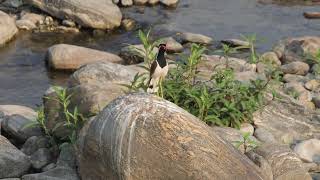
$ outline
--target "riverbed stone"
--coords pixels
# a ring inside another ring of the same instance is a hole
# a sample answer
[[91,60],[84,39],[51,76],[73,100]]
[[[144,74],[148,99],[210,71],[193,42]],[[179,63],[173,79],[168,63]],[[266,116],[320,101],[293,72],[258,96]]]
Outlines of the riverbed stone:
[[34,174],[29,174],[22,176],[21,180],[79,180],[79,178],[75,170],[69,168],[63,167],[57,167],[55,168],[45,172]]
[[37,115],[37,114],[34,110],[29,107],[18,105],[0,105],[0,112],[1,112],[6,116],[10,116],[16,114],[24,117],[28,119],[36,119]]
[[71,27],[75,27],[76,25],[76,23],[74,21],[70,20],[63,20],[62,23],[64,26]]
[[318,119],[319,113],[308,110],[305,106],[299,103],[295,100],[289,96],[279,91],[278,93],[282,100],[273,101],[269,102],[263,109],[254,113],[253,118],[254,124],[257,129],[262,128],[272,134],[278,143],[290,144],[295,141],[309,139],[317,136],[320,132],[320,124]]
[[285,74],[283,77],[283,81],[288,83],[295,82],[305,83],[309,80],[308,77],[300,75],[292,74]]
[[252,136],[254,133],[254,127],[249,123],[242,123],[240,127],[240,131],[243,133],[248,133]]
[[256,128],[254,132],[254,137],[255,137],[260,141],[264,143],[275,143],[277,142],[274,136],[267,130],[263,128]]
[[308,73],[310,67],[309,66],[309,65],[303,62],[295,61],[297,62],[293,62],[288,64],[283,65],[280,67],[283,73],[288,74],[305,75]]
[[135,5],[143,5],[147,3],[149,1],[147,0],[133,0]]
[[281,62],[276,53],[274,52],[267,52],[261,55],[261,60],[265,62],[269,63],[277,67],[281,66]]
[[[126,46],[122,48],[121,49],[119,55],[124,60],[124,64],[128,65],[142,63],[140,62],[144,62],[145,52],[144,46],[141,44],[137,44],[139,45],[132,45]],[[156,54],[158,51],[159,50],[155,47],[152,52]]]
[[135,20],[128,18],[122,20],[121,25],[126,31],[129,31],[133,30],[136,24]]
[[97,0],[93,1],[81,0],[63,0],[57,1],[35,0],[28,0],[27,3],[36,7],[60,19],[70,19],[74,21],[81,26],[86,27],[97,29],[112,29],[120,26],[122,15],[120,10],[117,5],[113,4],[112,0]]
[[29,170],[30,166],[31,165],[28,157],[20,151],[13,145],[4,137],[0,135],[0,170],[1,168],[0,175],[0,179],[5,178],[10,178],[19,177],[21,176]]
[[166,6],[170,7],[174,7],[178,4],[179,0],[160,0],[161,3]]
[[312,79],[314,80],[311,80],[305,83],[305,85],[304,85],[306,89],[307,89],[314,92],[319,92],[320,90],[320,80]]
[[148,4],[153,5],[155,5],[159,3],[161,1],[159,0],[149,0],[148,3]]
[[41,128],[37,126],[29,126],[37,120],[33,119],[28,119],[20,115],[14,114],[16,115],[6,116],[4,119],[2,123],[2,125],[3,131],[4,131],[12,137],[12,138],[21,143],[23,143],[29,138],[33,136],[39,136],[43,135],[43,132]]
[[231,47],[238,47],[245,48],[249,48],[250,44],[246,41],[245,41],[238,39],[223,39],[225,40],[221,40],[221,43],[225,44]]
[[254,151],[268,161],[272,169],[273,178],[277,180],[310,180],[312,179],[300,158],[290,149],[288,145],[274,144],[263,144],[254,150]]
[[16,25],[19,29],[24,30],[28,30],[26,31],[36,29],[37,27],[35,24],[28,20],[18,20],[16,21]]
[[24,154],[29,155],[29,156],[36,152],[38,149],[43,148],[48,148],[50,146],[50,142],[49,142],[48,138],[47,138],[43,136],[33,136],[27,139],[27,140],[22,147],[21,150]]
[[310,140],[306,140],[299,143],[294,147],[294,151],[298,154],[301,159],[307,162],[313,162],[320,163],[320,140],[318,139],[308,139]]
[[48,49],[47,56],[47,60],[51,68],[61,70],[75,70],[82,66],[86,64],[102,61],[116,63],[122,63],[123,61],[120,57],[114,54],[102,51],[100,51],[83,47],[65,44],[59,44],[53,46]]
[[168,38],[163,38],[159,41],[162,41],[160,42],[166,44],[168,54],[169,53],[177,53],[182,52],[184,48],[183,47],[183,46],[172,37],[166,37]]
[[121,5],[124,6],[132,6],[133,4],[133,0],[121,0]]
[[39,170],[50,163],[53,159],[53,158],[52,154],[50,150],[46,148],[41,148],[32,154],[30,158],[31,162],[33,168]]
[[17,34],[18,30],[15,23],[15,20],[9,16],[9,15],[2,11],[0,11],[0,46],[2,46],[9,41]]
[[[133,94],[120,97],[107,106],[97,117],[87,123],[80,133],[77,156],[79,164],[79,171],[82,179],[101,179],[105,178],[112,179],[124,178],[144,180],[145,179],[233,179],[265,179],[261,171],[249,159],[243,155],[232,146],[212,131],[212,128],[182,109],[172,103],[155,96],[150,96],[146,94]],[[100,148],[98,147],[113,147],[111,148]]]
[[212,38],[201,34],[190,33],[188,32],[183,32],[185,33],[181,33],[180,36],[183,42],[199,43],[202,44],[211,44],[213,40]]

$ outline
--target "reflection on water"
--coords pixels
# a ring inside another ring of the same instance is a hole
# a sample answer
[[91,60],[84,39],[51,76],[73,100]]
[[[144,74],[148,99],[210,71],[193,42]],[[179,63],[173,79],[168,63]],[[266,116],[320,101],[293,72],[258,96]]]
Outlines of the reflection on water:
[[[259,2],[256,0],[180,0],[179,6],[174,10],[157,6],[153,7],[136,7],[123,9],[124,16],[133,18],[138,21],[139,27],[146,28],[152,26],[153,31],[156,36],[165,36],[180,31],[189,31],[213,36],[217,40],[227,38],[238,38],[240,34],[246,34],[257,33],[257,36],[265,40],[259,46],[260,51],[268,50],[277,40],[291,36],[312,35],[319,35],[320,29],[320,21],[304,19],[302,13],[306,11],[315,11],[319,10],[319,6],[308,6],[293,4],[280,4],[264,3],[270,0],[263,0]],[[94,37],[88,32],[77,35],[67,35],[47,33],[38,33],[34,34],[21,32],[16,39],[5,47],[0,49],[0,104],[20,104],[34,106],[40,103],[43,94],[50,84],[56,84],[61,85],[65,84],[69,74],[64,73],[50,72],[46,69],[44,59],[47,48],[58,43],[65,43],[79,45],[112,52],[116,52],[127,43],[137,43],[136,32],[123,32],[121,30],[98,37]]]

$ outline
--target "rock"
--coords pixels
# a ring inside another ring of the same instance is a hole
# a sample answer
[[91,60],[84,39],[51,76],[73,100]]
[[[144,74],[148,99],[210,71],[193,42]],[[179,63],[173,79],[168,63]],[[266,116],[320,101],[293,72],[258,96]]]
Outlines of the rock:
[[261,57],[262,61],[263,61],[271,64],[277,67],[281,66],[281,62],[278,57],[276,53],[274,52],[267,52],[263,54],[262,55]]
[[313,180],[320,180],[320,173],[310,173],[310,175],[311,175]]
[[47,55],[47,59],[49,63],[49,66],[53,68],[53,69],[68,70],[75,70],[82,66],[83,65],[95,62],[104,61],[104,62],[123,63],[122,59],[118,56],[110,53],[96,50],[82,47],[78,46],[63,44],[59,44],[53,46],[48,49]]
[[57,167],[55,168],[50,170],[42,173],[34,174],[29,174],[22,176],[21,180],[79,180],[79,178],[75,170],[69,168],[61,167]]
[[4,179],[0,179],[3,180],[22,180],[19,178],[6,178]]
[[41,148],[36,151],[36,152],[32,154],[30,160],[31,158],[31,163],[33,168],[39,170],[49,164],[53,159],[52,155],[49,149],[45,148]]
[[69,19],[74,21],[81,26],[86,27],[97,29],[112,29],[116,27],[120,26],[122,15],[119,8],[110,0],[97,0],[93,1],[81,0],[63,0],[57,1],[35,0],[29,0],[27,3],[32,5],[60,19]]
[[43,172],[45,172],[53,169],[56,168],[56,164],[55,163],[51,163],[47,165],[40,170]]
[[0,135],[0,170],[1,168],[0,175],[0,179],[3,178],[19,177],[21,176],[29,170],[30,166],[29,158],[20,151],[13,145],[4,137]]
[[249,123],[243,123],[242,125],[241,123],[240,130],[242,133],[248,133],[252,136],[254,133],[254,127]]
[[117,179],[120,177],[124,179],[236,179],[264,179],[263,174],[259,170],[252,162],[213,132],[211,128],[182,109],[171,103],[154,96],[149,96],[145,94],[133,94],[131,95],[123,96],[114,101],[110,104],[94,119],[88,122],[80,134],[77,154],[80,175],[82,179]]
[[297,82],[304,83],[308,81],[308,78],[304,76],[292,74],[285,74],[283,77],[284,82],[290,83],[293,82]]
[[294,152],[298,154],[301,159],[308,162],[314,162],[319,163],[320,161],[320,140],[318,139],[311,139],[303,141],[301,143],[297,144],[294,148]]
[[74,21],[70,20],[63,20],[62,23],[64,26],[71,27],[75,27],[76,25],[76,23]]
[[7,14],[1,11],[0,12],[0,47],[9,41],[17,34],[18,30],[15,23],[14,19],[12,18]]
[[126,18],[128,19],[123,19],[121,25],[126,31],[130,31],[134,29],[135,25],[136,24],[134,20],[132,19]]
[[143,5],[147,3],[149,1],[147,0],[133,0],[134,4],[139,5]]
[[78,29],[74,27],[59,26],[57,26],[56,29],[57,32],[64,33],[79,33],[80,32],[79,29]]
[[115,4],[117,4],[121,1],[119,0],[113,0],[114,5]]
[[132,6],[133,4],[133,0],[121,0],[121,5],[124,6]]
[[272,101],[261,110],[253,114],[253,118],[254,124],[257,129],[262,128],[269,132],[273,135],[277,142],[281,143],[290,144],[294,141],[308,139],[312,138],[320,133],[320,124],[318,118],[320,115],[314,112],[311,112],[302,105],[298,103],[288,96],[280,92],[277,93],[281,96],[281,100]]
[[301,62],[297,62],[299,61],[295,62],[294,62],[287,64],[281,66],[281,70],[286,74],[291,74],[302,75],[306,75],[308,73],[309,69],[309,65],[305,63]]
[[29,138],[28,138],[26,142],[24,144],[21,149],[21,151],[27,155],[31,155],[37,151],[38,149],[43,148],[49,148],[50,144],[49,140],[45,137],[41,136],[33,136]]
[[235,81],[236,80],[242,83],[250,83],[251,80],[258,80],[258,79],[262,80],[266,80],[266,77],[262,74],[257,74],[256,72],[250,71],[246,71],[242,72],[236,72],[234,73],[235,77]]
[[311,93],[305,89],[301,83],[296,82],[292,82],[290,83],[285,83],[284,85],[284,89],[286,93],[292,96],[297,99],[301,102],[305,102],[313,100],[312,99]]
[[320,73],[320,65],[318,64],[314,64],[311,69],[311,72],[314,74],[319,75]]
[[237,47],[241,46],[243,48],[247,47],[248,49],[250,45],[247,41],[240,40],[238,39],[224,39],[226,40],[222,40],[221,43],[225,44],[231,47]]
[[256,149],[254,150],[256,154],[258,154],[268,161],[272,169],[273,174],[273,178],[276,180],[311,180],[311,178],[307,170],[304,166],[302,162],[299,158],[287,145],[271,144],[263,144]]
[[37,27],[35,24],[28,20],[18,20],[16,21],[16,25],[19,29],[24,30],[28,30],[26,31],[36,29]]
[[[137,64],[143,62],[144,62],[145,54],[145,50],[143,45],[141,44],[137,45],[131,45],[124,47],[120,50],[120,52],[119,56],[124,59],[124,64],[128,65],[133,64]],[[153,51],[153,53],[157,54],[158,50],[157,48],[154,48]]]
[[273,180],[273,174],[272,169],[270,165],[266,159],[265,159],[261,156],[257,154],[253,151],[250,151],[244,154],[255,163],[262,171],[266,175],[267,179],[268,180]]
[[31,120],[24,117],[20,115],[13,115],[9,116],[6,116],[2,123],[2,126],[3,130],[13,138],[19,142],[23,143],[29,138],[33,136],[39,136],[43,135],[43,133],[41,128],[36,126],[32,127],[28,126],[29,125],[33,123],[34,123],[35,119]]
[[73,169],[77,168],[76,167],[76,158],[75,151],[72,145],[71,144],[67,144],[62,146],[59,157],[57,161],[57,166],[60,167],[65,167]]
[[44,24],[48,26],[52,25],[54,22],[53,18],[50,16],[46,16],[44,20]]
[[170,53],[178,53],[183,51],[183,46],[173,38],[171,37],[166,37],[168,38],[163,38],[159,41],[162,43],[166,44],[167,46],[167,52]]
[[25,106],[15,105],[0,105],[0,112],[4,113],[5,116],[9,116],[14,115],[16,114],[24,117],[28,119],[36,119],[37,115],[37,114],[34,110],[30,108]]
[[257,128],[254,132],[254,137],[255,137],[260,141],[264,143],[275,143],[277,142],[274,136],[267,130],[263,128]]
[[320,17],[320,12],[304,12],[303,15],[305,18],[312,19],[319,19]]
[[268,73],[267,72],[269,68],[269,66],[264,63],[260,62],[259,61],[256,65],[257,73],[262,74]]
[[314,103],[317,108],[320,108],[320,97],[318,96],[316,96],[312,98],[312,102]]
[[[213,40],[213,39],[207,36],[201,35],[202,34],[186,33],[181,33],[181,35],[180,36],[183,42],[199,43],[202,44],[211,44]],[[159,1],[162,2],[161,0]]]
[[320,91],[320,81],[318,80],[313,79],[313,80],[308,81],[304,86],[305,86],[305,88],[311,91],[318,92]]
[[179,0],[160,0],[161,3],[166,6],[170,7],[174,7],[178,4]]
[[15,8],[18,8],[23,5],[23,0],[6,0],[2,3],[0,4],[3,6]]
[[272,49],[272,51],[276,53],[279,59],[283,59],[282,58],[284,54],[285,48],[287,42],[286,41],[288,40],[281,40],[277,43],[276,43]]
[[149,0],[148,3],[148,4],[153,5],[155,5],[159,3],[161,1],[159,0]]
[[[224,139],[228,142],[234,145],[235,145],[239,142],[243,142],[244,140],[243,136],[244,136],[243,132],[242,132],[239,130],[233,128],[225,127],[213,127],[214,132]],[[247,149],[245,149],[244,145],[240,145],[238,149],[240,151],[243,153],[250,151],[254,147],[247,147]],[[250,135],[249,139],[257,143],[258,143],[258,141],[255,137],[251,136]]]

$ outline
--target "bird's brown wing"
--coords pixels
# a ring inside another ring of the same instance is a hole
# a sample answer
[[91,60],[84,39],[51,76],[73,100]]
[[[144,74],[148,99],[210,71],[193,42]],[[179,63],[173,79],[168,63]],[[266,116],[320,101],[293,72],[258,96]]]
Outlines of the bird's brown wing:
[[151,80],[152,76],[154,73],[157,66],[157,62],[155,59],[151,65],[150,70],[150,78]]

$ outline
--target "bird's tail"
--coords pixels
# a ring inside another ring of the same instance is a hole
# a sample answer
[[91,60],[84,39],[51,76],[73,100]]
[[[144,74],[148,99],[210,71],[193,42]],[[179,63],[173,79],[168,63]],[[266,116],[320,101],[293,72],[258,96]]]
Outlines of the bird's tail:
[[158,82],[159,80],[158,79],[150,78],[148,85],[147,93],[157,93],[158,91],[159,86],[158,88]]

